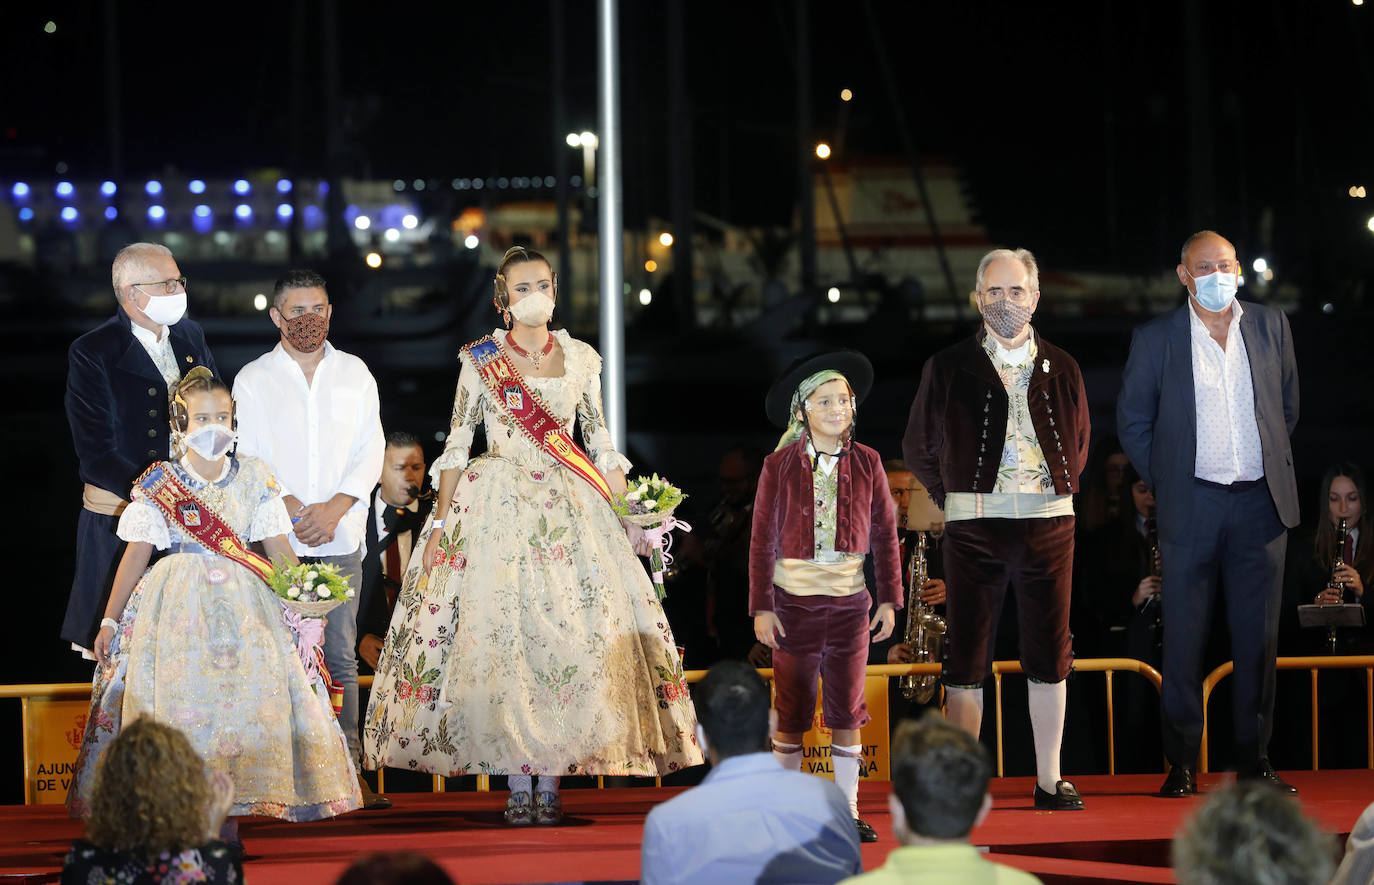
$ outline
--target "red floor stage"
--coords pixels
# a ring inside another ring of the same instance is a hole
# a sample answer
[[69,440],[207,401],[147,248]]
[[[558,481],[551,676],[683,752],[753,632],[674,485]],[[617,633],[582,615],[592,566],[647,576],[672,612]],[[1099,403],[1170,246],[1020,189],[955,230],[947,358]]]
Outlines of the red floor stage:
[[[668,789],[609,789],[601,791],[571,790],[564,794],[569,823],[561,828],[512,830],[501,823],[502,794],[396,794],[394,808],[384,812],[358,812],[330,822],[294,825],[255,819],[241,826],[249,856],[244,873],[252,885],[329,885],[355,855],[381,850],[415,850],[438,860],[459,883],[623,882],[637,880],[643,819],[653,804],[679,791]],[[973,836],[974,843],[987,847],[996,859],[1032,872],[1046,882],[1173,882],[1168,863],[1169,839],[1201,799],[1167,800],[1151,795],[1162,779],[1157,775],[1076,777],[1088,807],[1084,812],[1035,812],[1031,806],[1032,779],[1012,778],[994,781],[995,810]],[[63,853],[81,828],[58,806],[0,806],[0,882],[56,882]],[[1284,773],[1297,788],[1306,811],[1343,840],[1365,806],[1374,800],[1374,770]],[[886,783],[863,784],[860,810],[882,835],[881,842],[864,846],[865,868],[877,867],[894,846],[886,807]],[[1203,792],[1231,780],[1230,774],[1202,775]]]

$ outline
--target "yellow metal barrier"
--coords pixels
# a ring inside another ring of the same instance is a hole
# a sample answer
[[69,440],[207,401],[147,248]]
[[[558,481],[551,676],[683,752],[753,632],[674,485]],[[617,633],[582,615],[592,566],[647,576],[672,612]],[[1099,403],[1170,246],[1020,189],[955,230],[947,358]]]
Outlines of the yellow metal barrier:
[[[1147,679],[1158,691],[1161,684],[1160,673],[1148,664],[1129,658],[1077,659],[1073,667],[1080,672],[1104,672],[1106,679],[1108,761],[1109,773],[1115,774],[1113,674],[1117,671],[1134,672]],[[60,684],[22,684],[0,685],[0,698],[88,699],[90,694],[90,685],[86,683],[64,683]],[[1023,672],[1018,661],[998,661],[994,663],[997,776],[1004,776],[1002,683],[1003,675]],[[908,675],[936,675],[942,671],[939,663],[921,664],[892,664],[870,665],[866,668],[868,676],[897,677]],[[708,671],[697,669],[684,671],[685,682],[694,683],[704,678]],[[476,789],[484,792],[490,790],[490,778],[486,775],[476,775]],[[432,777],[431,788],[433,792],[445,792],[445,777],[436,775]],[[359,688],[372,688],[373,676],[359,676]],[[773,669],[765,668],[757,672],[768,682],[773,678]],[[384,791],[384,770],[378,770],[378,792]],[[1367,659],[1370,667],[1374,667],[1374,656]],[[603,786],[604,780],[598,776],[597,787]],[[1204,763],[1205,767],[1206,738],[1204,729]],[[1374,759],[1374,743],[1371,743],[1371,759]],[[1374,728],[1370,739],[1374,742]],[[662,780],[655,778],[656,786]]]
[[[1319,770],[1319,729],[1317,679],[1319,669],[1364,669],[1366,678],[1366,736],[1368,766],[1374,769],[1374,655],[1344,656],[1278,657],[1276,664],[1278,670],[1309,670],[1311,691],[1312,770]],[[1208,705],[1212,692],[1220,681],[1234,672],[1234,662],[1228,661],[1211,672],[1203,681],[1203,705],[1204,721],[1199,753],[1198,770],[1203,773],[1209,771],[1208,726]]]

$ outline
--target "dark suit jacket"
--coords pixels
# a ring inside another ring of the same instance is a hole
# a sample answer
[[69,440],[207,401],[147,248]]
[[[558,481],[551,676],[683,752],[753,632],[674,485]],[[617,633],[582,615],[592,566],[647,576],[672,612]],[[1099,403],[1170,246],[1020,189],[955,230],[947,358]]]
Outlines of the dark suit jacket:
[[[1117,406],[1118,438],[1143,481],[1155,494],[1161,534],[1172,541],[1188,530],[1196,459],[1196,414],[1189,307],[1188,303],[1134,330]],[[1265,479],[1280,520],[1290,529],[1299,523],[1299,506],[1289,438],[1298,420],[1299,388],[1291,334],[1286,315],[1271,307],[1245,302],[1239,326],[1249,359]]]
[[[942,508],[948,492],[993,492],[1005,440],[1009,406],[1007,391],[982,346],[986,330],[980,326],[978,333],[935,354],[926,362],[903,440],[903,460]],[[1080,492],[1079,479],[1086,459],[1090,436],[1090,416],[1081,371],[1073,358],[1032,330],[1038,349],[1027,393],[1030,415],[1058,495]]]
[[400,535],[407,531],[411,532],[412,544],[416,533],[423,525],[425,514],[407,510],[384,543],[379,541],[376,524],[377,514],[377,487],[370,493],[365,532],[366,553],[362,560],[357,621],[357,636],[359,640],[369,633],[385,638],[390,621],[391,612],[388,607],[383,570],[383,555],[390,546],[397,543]]
[[[69,349],[69,367],[65,403],[82,480],[128,499],[133,483],[152,462],[167,458],[169,447],[168,389],[164,379],[142,345],[134,338],[129,317],[121,308],[110,320],[78,338]],[[170,341],[182,374],[196,365],[202,365],[219,375],[201,326],[185,318],[170,327]]]

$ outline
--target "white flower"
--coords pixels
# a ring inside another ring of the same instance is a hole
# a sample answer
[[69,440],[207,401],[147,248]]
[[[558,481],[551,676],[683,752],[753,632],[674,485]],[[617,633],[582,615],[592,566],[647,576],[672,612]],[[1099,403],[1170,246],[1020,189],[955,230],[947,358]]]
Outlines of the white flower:
[[626,501],[638,501],[641,496],[641,492],[637,489],[627,493],[624,497]]
[[646,511],[650,511],[654,510],[658,506],[656,501],[652,500],[648,500],[643,503],[643,505]]
[[295,599],[299,597],[301,592],[301,588],[293,585],[286,590],[288,598]]
[[330,591],[328,587],[324,585],[320,585],[316,590],[317,595],[322,598],[326,598],[330,596]]
[[317,571],[313,570],[309,570],[305,576],[305,580],[313,582],[319,576]]
[[345,591],[345,598],[350,599],[354,598],[354,590],[350,588]]

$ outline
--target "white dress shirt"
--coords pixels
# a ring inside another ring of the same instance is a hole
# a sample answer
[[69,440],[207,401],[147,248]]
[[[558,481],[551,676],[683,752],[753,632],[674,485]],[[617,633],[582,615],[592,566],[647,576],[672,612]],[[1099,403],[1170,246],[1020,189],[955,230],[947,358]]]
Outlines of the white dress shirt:
[[1189,300],[1192,361],[1196,414],[1195,476],[1200,479],[1225,485],[1240,481],[1258,480],[1264,476],[1260,437],[1254,410],[1254,393],[1248,354],[1239,324],[1243,309],[1239,301],[1232,301],[1232,313],[1225,350],[1212,337]]
[[[380,488],[373,496],[371,513],[374,520],[379,545],[385,549],[389,533],[385,526],[384,519],[384,512],[393,507],[383,500]],[[399,558],[399,574],[395,575],[387,574],[387,577],[400,581],[407,567],[413,545],[412,531],[408,530],[398,534],[396,545]],[[406,509],[413,513],[419,512],[419,500],[413,500],[406,505]],[[369,551],[365,548],[362,554],[367,555]],[[385,572],[385,558],[383,558],[383,567]]]
[[[181,373],[170,340],[169,328],[165,326],[160,326],[160,333],[155,333],[131,321],[131,330],[135,338],[148,354],[167,386],[169,397],[181,378]],[[169,439],[169,458],[176,458],[175,445]]]
[[279,344],[271,351],[246,365],[236,376],[232,391],[237,405],[239,452],[259,456],[271,466],[284,494],[293,496],[305,505],[328,501],[339,492],[357,499],[338,524],[332,541],[314,548],[301,543],[294,534],[287,536],[298,556],[351,555],[362,548],[372,491],[382,472],[385,448],[376,382],[361,359],[324,344],[325,352],[309,385],[302,370]]

